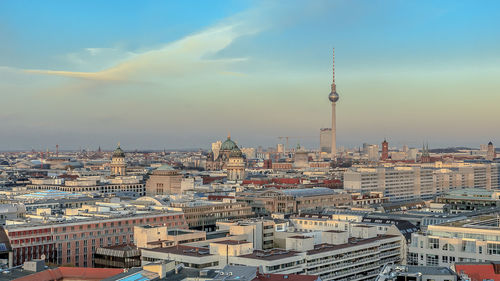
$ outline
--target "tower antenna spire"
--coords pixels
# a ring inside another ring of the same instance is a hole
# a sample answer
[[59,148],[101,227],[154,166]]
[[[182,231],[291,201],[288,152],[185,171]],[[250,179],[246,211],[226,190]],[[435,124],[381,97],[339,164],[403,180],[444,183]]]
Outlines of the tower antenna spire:
[[333,47],[332,54],[332,84],[335,84],[335,64],[334,66],[335,62],[335,52]]

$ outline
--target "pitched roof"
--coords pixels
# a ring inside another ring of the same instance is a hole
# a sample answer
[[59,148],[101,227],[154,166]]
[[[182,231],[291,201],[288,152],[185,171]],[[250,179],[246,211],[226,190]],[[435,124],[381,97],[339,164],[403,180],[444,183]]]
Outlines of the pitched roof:
[[472,281],[493,280],[500,280],[500,264],[496,263],[486,263],[455,263],[455,270],[459,275],[466,274]]

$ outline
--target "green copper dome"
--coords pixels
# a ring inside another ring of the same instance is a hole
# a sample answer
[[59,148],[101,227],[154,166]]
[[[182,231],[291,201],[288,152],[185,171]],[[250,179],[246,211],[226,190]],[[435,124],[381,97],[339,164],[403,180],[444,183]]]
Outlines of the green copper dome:
[[233,142],[230,138],[229,136],[226,141],[223,142],[220,149],[223,150],[234,150],[232,149],[238,148],[236,144],[236,143]]
[[113,157],[120,157],[124,158],[125,157],[125,153],[124,152],[120,147],[120,145],[118,145],[118,147],[114,150],[113,155]]

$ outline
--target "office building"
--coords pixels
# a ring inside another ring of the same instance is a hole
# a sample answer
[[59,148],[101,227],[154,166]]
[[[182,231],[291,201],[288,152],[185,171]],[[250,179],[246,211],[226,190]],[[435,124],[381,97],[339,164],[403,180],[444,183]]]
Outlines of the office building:
[[326,153],[330,154],[331,153],[332,137],[332,132],[331,128],[324,128],[320,129],[320,152],[322,153]]

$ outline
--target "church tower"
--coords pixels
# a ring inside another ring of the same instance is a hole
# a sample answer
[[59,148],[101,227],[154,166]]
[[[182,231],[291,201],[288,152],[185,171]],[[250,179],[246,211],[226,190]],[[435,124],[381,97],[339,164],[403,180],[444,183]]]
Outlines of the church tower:
[[113,153],[112,157],[111,166],[111,175],[118,176],[122,176],[126,175],[126,168],[125,155],[124,151],[120,148],[120,144],[118,142],[118,146]]

